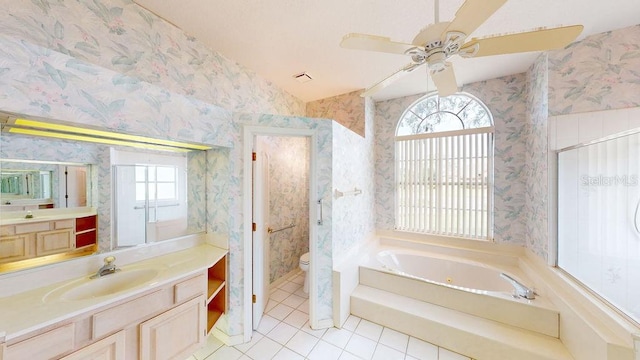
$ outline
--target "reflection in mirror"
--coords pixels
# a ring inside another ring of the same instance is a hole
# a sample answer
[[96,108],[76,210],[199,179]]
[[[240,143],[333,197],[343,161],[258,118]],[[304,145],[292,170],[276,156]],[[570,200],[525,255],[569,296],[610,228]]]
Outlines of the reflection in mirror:
[[0,196],[2,196],[2,204],[11,205],[11,200],[15,201],[27,199],[51,199],[51,171],[7,169],[3,169],[0,173]]
[[163,154],[134,152],[115,150],[112,154],[113,170],[113,188],[118,197],[114,199],[114,248],[128,247],[170,239],[188,234],[199,226],[193,222],[205,223],[200,209],[187,206],[191,203],[198,204],[197,196],[204,191],[205,167],[198,167],[198,159],[205,163],[204,152],[194,152],[187,154]]
[[14,159],[1,159],[0,164],[0,211],[4,213],[12,211],[22,211],[43,209],[85,207],[89,206],[90,198],[90,167],[86,164],[29,161]]

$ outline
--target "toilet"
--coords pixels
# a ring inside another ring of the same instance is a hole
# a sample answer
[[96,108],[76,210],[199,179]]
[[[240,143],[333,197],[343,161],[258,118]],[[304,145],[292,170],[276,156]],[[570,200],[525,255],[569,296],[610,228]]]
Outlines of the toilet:
[[305,272],[303,290],[305,294],[308,294],[309,288],[308,282],[309,282],[308,278],[309,262],[309,252],[305,253],[300,257],[299,264],[300,269]]

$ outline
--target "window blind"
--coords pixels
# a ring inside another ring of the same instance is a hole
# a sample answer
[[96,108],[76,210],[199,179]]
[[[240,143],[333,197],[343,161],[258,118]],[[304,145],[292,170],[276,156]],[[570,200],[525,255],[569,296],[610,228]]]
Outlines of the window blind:
[[492,238],[493,164],[493,127],[395,137],[396,138],[396,230],[486,239]]

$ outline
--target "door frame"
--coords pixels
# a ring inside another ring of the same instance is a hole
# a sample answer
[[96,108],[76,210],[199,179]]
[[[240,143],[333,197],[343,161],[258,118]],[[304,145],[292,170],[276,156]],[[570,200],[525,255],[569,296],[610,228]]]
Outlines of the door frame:
[[243,299],[244,309],[243,324],[244,342],[250,342],[252,334],[253,305],[252,307],[253,271],[251,266],[253,258],[252,233],[252,175],[252,154],[254,146],[254,138],[261,135],[272,136],[307,137],[310,141],[309,178],[309,244],[310,266],[308,271],[309,281],[309,322],[312,328],[318,328],[318,320],[316,314],[317,300],[317,293],[316,289],[317,277],[318,216],[317,203],[318,199],[317,158],[318,154],[317,135],[317,130],[270,127],[262,126],[245,126],[243,132],[243,195],[243,225],[244,239],[243,243],[244,253],[244,290]]
[[[268,173],[269,159],[269,154],[265,153],[261,147],[259,141],[261,135],[254,138],[253,150],[255,158],[252,162],[252,188],[253,192],[252,203],[253,207],[252,212],[252,219],[256,224],[256,228],[252,235],[252,275],[253,280],[252,287],[254,295],[257,295],[256,302],[252,304],[252,326],[253,330],[257,330],[257,325],[256,320],[261,320],[267,305],[269,292],[270,267],[269,260],[270,256],[269,235],[267,231],[269,223],[269,179]],[[257,267],[262,267],[262,274],[257,274]],[[256,249],[261,249],[262,255],[256,254]],[[258,310],[262,314],[257,315]]]

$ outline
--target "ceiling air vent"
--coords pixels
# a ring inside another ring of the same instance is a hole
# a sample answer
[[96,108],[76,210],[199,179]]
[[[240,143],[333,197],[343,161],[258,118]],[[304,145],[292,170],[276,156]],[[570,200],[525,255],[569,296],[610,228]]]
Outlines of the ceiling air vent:
[[305,72],[301,72],[303,73],[295,74],[293,77],[300,83],[305,83],[310,81],[314,79],[312,77],[309,73]]

